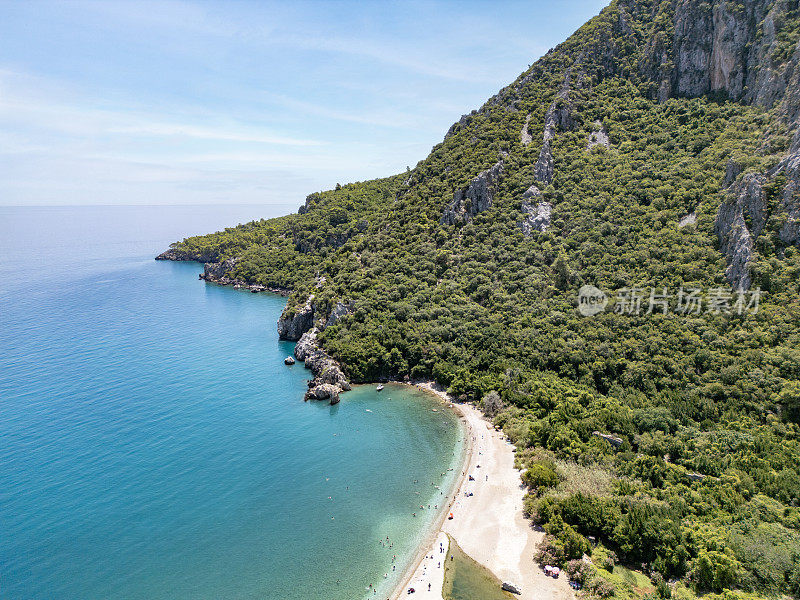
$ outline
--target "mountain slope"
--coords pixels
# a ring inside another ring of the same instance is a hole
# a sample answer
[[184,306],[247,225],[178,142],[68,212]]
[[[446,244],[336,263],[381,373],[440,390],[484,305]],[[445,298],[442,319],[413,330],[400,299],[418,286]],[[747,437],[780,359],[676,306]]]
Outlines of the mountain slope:
[[[336,385],[392,377],[434,378],[460,397],[487,403],[519,448],[531,488],[528,510],[552,534],[543,559],[562,564],[584,552],[584,535],[596,536],[628,563],[644,563],[654,580],[685,579],[697,593],[736,587],[765,594],[797,593],[800,588],[800,489],[798,427],[800,412],[800,132],[800,10],[796,1],[707,1],[616,1],[477,110],[459,119],[428,157],[407,173],[310,195],[297,215],[251,223],[175,244],[164,258],[207,261],[207,279],[292,289],[292,295],[280,327],[285,338],[304,337],[298,351],[311,358],[317,384]],[[594,285],[612,299],[604,312],[588,318],[577,310],[579,288]],[[586,488],[575,475],[580,464],[609,475],[609,485]],[[699,313],[679,310],[688,290],[697,288],[705,300]],[[627,302],[631,290],[641,289],[643,308],[638,315]],[[652,287],[655,300],[670,296],[647,315]]]

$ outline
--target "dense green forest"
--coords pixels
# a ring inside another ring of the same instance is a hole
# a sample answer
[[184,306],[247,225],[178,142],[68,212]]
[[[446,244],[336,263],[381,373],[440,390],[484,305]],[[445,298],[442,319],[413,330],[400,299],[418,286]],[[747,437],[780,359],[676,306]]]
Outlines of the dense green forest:
[[[800,205],[799,165],[785,167],[787,154],[800,152],[797,97],[780,90],[768,103],[744,86],[682,94],[674,46],[687,43],[675,29],[683,11],[699,11],[699,21],[724,14],[751,24],[750,47],[769,47],[762,68],[778,73],[800,55],[800,12],[797,2],[694,2],[630,0],[613,4],[476,111],[463,117],[427,157],[406,173],[311,194],[298,214],[249,223],[173,245],[180,256],[214,262],[237,257],[230,278],[292,290],[289,311],[313,293],[317,310],[325,315],[338,300],[350,302],[350,313],[320,333],[320,343],[355,382],[391,378],[435,379],[461,400],[480,402],[515,442],[529,492],[525,511],[548,532],[539,559],[564,566],[595,596],[800,596],[800,247],[786,232],[798,218],[791,207]],[[742,211],[743,226],[753,238],[746,266],[750,299],[760,289],[759,307],[735,310],[736,287],[726,273],[730,257],[723,252],[722,210],[753,177],[759,178],[763,209]],[[622,288],[642,288],[668,291],[668,309],[634,313],[614,308]],[[578,290],[589,283],[610,295],[607,310],[589,318],[578,312]],[[501,175],[488,179],[490,206],[479,206],[472,181],[494,165]],[[529,212],[525,203],[552,207],[548,226],[524,231]],[[704,302],[699,312],[680,312],[678,293],[682,289],[701,289]],[[712,290],[728,290],[732,310],[709,310]],[[541,157],[550,148],[552,175],[541,175]],[[463,212],[443,219],[461,192]],[[632,583],[629,568],[645,573],[646,585]],[[573,562],[591,552],[594,566]],[[547,140],[547,121],[556,122]]]

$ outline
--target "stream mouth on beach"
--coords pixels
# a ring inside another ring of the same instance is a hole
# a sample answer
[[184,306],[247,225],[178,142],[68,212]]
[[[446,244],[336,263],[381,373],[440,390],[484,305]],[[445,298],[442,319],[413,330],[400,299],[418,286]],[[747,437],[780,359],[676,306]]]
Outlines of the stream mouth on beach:
[[507,600],[515,598],[515,596],[501,589],[502,583],[485,567],[479,564],[462,550],[451,536],[448,553],[445,565],[444,584],[442,594],[443,600]]

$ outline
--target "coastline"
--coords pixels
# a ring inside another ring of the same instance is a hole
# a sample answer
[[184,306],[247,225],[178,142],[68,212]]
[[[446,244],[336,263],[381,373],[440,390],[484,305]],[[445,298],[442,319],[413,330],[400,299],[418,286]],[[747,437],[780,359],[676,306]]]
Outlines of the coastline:
[[[447,502],[440,508],[436,518],[432,521],[419,546],[413,558],[404,569],[394,589],[388,597],[392,600],[398,600],[401,596],[405,596],[410,583],[428,555],[435,554],[433,549],[438,547],[439,540],[446,544],[447,539],[444,529],[446,518],[462,489],[463,484],[466,479],[472,459],[473,450],[471,426],[462,409],[462,405],[453,402],[447,393],[436,386],[435,382],[413,382],[389,381],[388,383],[415,387],[437,397],[449,409],[456,413],[464,435],[464,440],[457,467],[462,473],[454,478],[452,483],[446,494]],[[435,591],[440,595],[427,597],[441,597],[441,582],[437,591],[432,587],[431,592]]]
[[[380,589],[380,596],[399,600],[410,586],[423,598],[441,599],[444,569],[436,555],[440,553],[440,544],[447,545],[452,538],[465,553],[492,572],[501,581],[512,583],[523,591],[519,596],[523,600],[570,600],[575,597],[565,578],[555,580],[546,576],[533,560],[536,547],[543,537],[522,514],[522,503],[525,492],[519,472],[514,466],[514,448],[473,405],[457,403],[434,381],[388,381],[393,384],[409,385],[433,395],[457,415],[464,435],[459,460],[450,465],[461,470],[461,474],[456,473],[445,494],[447,500],[423,532],[416,552],[395,582],[373,589],[373,594]],[[286,291],[259,286],[255,289],[224,276],[225,263],[205,263],[205,271],[199,278],[211,283],[279,294]],[[164,255],[157,260],[193,260]],[[453,512],[454,520],[446,519]]]
[[[525,492],[518,470],[514,467],[514,450],[509,441],[472,405],[455,403],[442,389],[430,381],[411,384],[436,395],[455,409],[466,432],[461,475],[454,484],[457,492],[448,494],[447,507],[434,522],[414,560],[403,575],[399,585],[390,596],[391,600],[398,600],[406,595],[408,587],[415,587],[416,597],[442,599],[443,570],[435,566],[441,536],[449,536],[472,558],[487,568],[500,580],[512,583],[521,589],[520,600],[569,600],[575,597],[565,577],[556,580],[546,576],[533,560],[534,550],[545,534],[534,530],[531,523],[522,515],[522,502]],[[429,568],[424,559],[432,555],[434,559]],[[445,518],[451,511],[455,517],[452,521]],[[427,582],[432,584],[431,591],[427,592]],[[474,481],[469,481],[469,475],[474,475]]]

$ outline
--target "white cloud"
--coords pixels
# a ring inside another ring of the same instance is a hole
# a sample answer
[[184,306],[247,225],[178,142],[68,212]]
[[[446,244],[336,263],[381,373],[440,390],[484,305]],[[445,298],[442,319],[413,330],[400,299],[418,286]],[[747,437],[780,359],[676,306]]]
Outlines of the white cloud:
[[37,93],[25,85],[15,86],[16,82],[29,83],[30,78],[5,70],[0,72],[0,125],[16,130],[25,127],[35,130],[77,136],[115,135],[124,136],[180,137],[222,141],[245,142],[284,146],[314,146],[323,145],[321,141],[277,134],[260,126],[234,122],[225,114],[206,114],[205,122],[218,123],[213,126],[176,121],[173,115],[152,113],[147,114],[122,108],[112,109],[91,106],[92,102],[88,99],[72,98],[72,103],[54,101],[49,98],[71,96],[68,90],[61,90],[52,82],[39,82],[45,93]]

